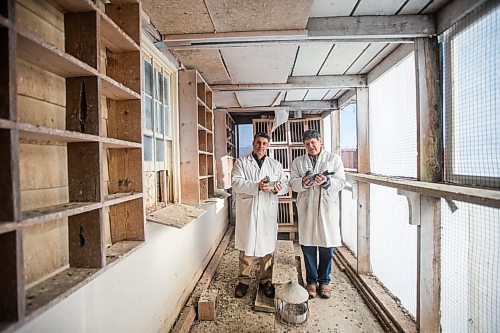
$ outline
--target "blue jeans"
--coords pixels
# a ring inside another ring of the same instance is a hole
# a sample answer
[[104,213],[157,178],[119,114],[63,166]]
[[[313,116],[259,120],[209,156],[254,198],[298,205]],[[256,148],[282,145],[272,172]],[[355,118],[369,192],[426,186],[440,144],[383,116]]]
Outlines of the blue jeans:
[[[312,284],[316,285],[319,281],[319,284],[326,285],[330,283],[330,275],[332,267],[332,260],[334,248],[332,247],[327,248],[323,247],[309,246],[305,246],[301,246],[303,252],[306,271],[306,278],[307,284]],[[318,266],[317,254],[319,251],[319,264]]]

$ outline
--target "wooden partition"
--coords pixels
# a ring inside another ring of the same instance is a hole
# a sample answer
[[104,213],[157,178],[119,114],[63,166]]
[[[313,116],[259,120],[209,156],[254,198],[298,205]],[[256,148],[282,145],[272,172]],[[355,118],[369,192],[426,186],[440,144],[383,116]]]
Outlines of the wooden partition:
[[[1,66],[0,77],[0,149],[2,156],[0,179],[0,246],[2,269],[0,275],[0,329],[13,328],[27,320],[27,316],[53,305],[89,281],[95,273],[106,268],[108,258],[120,258],[144,240],[144,219],[142,191],[141,76],[140,39],[140,3],[115,2],[100,6],[89,0],[55,0],[49,3],[31,3],[35,8],[26,8],[31,2],[7,0],[0,13],[0,40],[4,46],[0,52]],[[111,231],[109,248],[105,246],[107,222]],[[21,9],[19,15],[14,14],[15,7]]]

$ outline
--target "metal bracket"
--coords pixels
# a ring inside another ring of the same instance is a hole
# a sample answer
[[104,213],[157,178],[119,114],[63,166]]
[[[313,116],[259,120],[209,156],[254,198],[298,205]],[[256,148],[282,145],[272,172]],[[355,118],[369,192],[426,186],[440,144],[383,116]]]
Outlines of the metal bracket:
[[420,200],[421,198],[419,193],[398,189],[397,192],[398,195],[406,196],[407,200],[408,200],[409,212],[409,224],[412,225],[420,225]]
[[353,200],[357,200],[358,198],[358,183],[357,181],[353,181],[351,182],[352,186],[352,198]]

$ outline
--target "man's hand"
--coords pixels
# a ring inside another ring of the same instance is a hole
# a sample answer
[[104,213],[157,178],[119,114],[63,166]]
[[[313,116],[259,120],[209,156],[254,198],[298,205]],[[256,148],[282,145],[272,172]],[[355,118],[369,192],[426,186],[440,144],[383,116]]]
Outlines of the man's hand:
[[310,187],[310,186],[314,185],[314,181],[311,180],[307,174],[303,176],[302,181],[303,185]]
[[283,188],[283,186],[280,181],[276,181],[274,186],[272,190],[275,194],[276,193],[280,192]]
[[269,181],[265,178],[259,182],[259,189],[264,192],[271,192],[272,190],[272,189],[269,185]]
[[316,185],[321,185],[327,181],[327,176],[326,176],[322,174],[318,174],[315,176],[314,183]]

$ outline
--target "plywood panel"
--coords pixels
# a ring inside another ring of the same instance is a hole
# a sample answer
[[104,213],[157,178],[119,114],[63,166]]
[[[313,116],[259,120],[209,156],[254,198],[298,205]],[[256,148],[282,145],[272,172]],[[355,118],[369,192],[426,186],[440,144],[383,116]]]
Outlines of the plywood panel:
[[235,92],[221,91],[214,91],[214,101],[217,108],[221,108],[238,107],[240,106],[238,100],[237,100]]
[[65,108],[61,106],[45,102],[29,96],[19,95],[17,99],[20,122],[23,122],[50,128],[65,129]]
[[307,93],[309,91],[307,90],[291,90],[286,93],[285,101],[302,101]]
[[304,100],[322,100],[325,95],[329,92],[329,89],[310,89],[304,98]]
[[60,204],[68,202],[68,187],[53,187],[55,188],[36,189],[30,190],[26,190],[21,193],[21,206],[23,211],[31,210],[37,208],[51,206]]
[[427,0],[409,0],[398,14],[398,15],[411,14],[420,14],[421,10],[425,8],[425,6],[431,1]]
[[29,190],[41,188],[63,187],[67,186],[67,171],[66,146],[39,145],[29,144],[20,144],[20,183],[21,190]]
[[18,94],[30,96],[38,99],[44,101],[61,106],[65,106],[65,81],[63,78],[22,61],[18,59],[17,66],[17,74]]
[[69,264],[68,247],[68,228],[66,220],[55,220],[47,223],[36,225],[23,229],[23,253],[25,269],[25,280],[27,284],[35,282],[47,275],[65,267]]
[[[282,92],[274,91],[240,91],[236,92],[236,96],[239,102],[242,107],[255,106],[271,106],[281,93]],[[279,100],[278,103],[279,105]]]
[[240,47],[221,49],[222,54],[232,81],[232,83],[244,84],[261,83],[286,83],[295,58],[297,46],[283,45],[273,45],[271,46],[245,47]]
[[387,44],[387,46],[378,54],[361,70],[360,74],[364,74],[368,73],[386,57],[396,49],[399,45],[394,43],[392,44]]
[[337,96],[340,90],[336,89],[332,89],[325,95],[324,99],[327,100],[332,99],[336,96]]
[[299,47],[299,49],[293,70],[292,75],[296,76],[300,76],[317,75],[322,65],[331,49],[334,44],[327,43],[323,44],[304,45]]
[[187,69],[197,69],[208,84],[221,84],[230,82],[230,78],[224,66],[220,53],[218,49],[202,49],[200,50],[182,50],[172,51],[185,66]]
[[44,1],[30,0],[20,0],[16,2],[16,24],[31,32],[36,36],[55,46],[61,50],[64,50],[64,14],[58,10],[48,2]]
[[389,44],[383,43],[371,43],[365,48],[361,54],[347,71],[346,74],[359,74],[364,68],[367,64],[371,62],[371,60],[381,52]]
[[357,43],[341,43],[335,44],[333,49],[320,72],[321,75],[343,75],[358,56],[366,47],[368,43]]
[[114,243],[126,240],[144,240],[144,226],[143,203],[143,198],[127,202],[118,205],[110,206],[109,211],[110,215],[111,235],[112,244]]
[[245,31],[279,30],[296,29],[305,29],[313,0],[298,0],[294,1],[284,0],[265,1],[261,0],[249,0],[245,1],[233,0],[204,0],[212,18],[216,32]]
[[172,0],[168,2],[168,6],[163,2],[155,0],[142,0],[142,8],[148,15],[151,21],[159,30],[162,34],[178,34],[193,33],[214,32],[214,28],[212,23],[206,6],[203,0]]
[[341,16],[349,16],[354,8],[358,0],[314,0],[311,10],[311,17],[318,17]]
[[407,0],[361,0],[359,4],[353,14],[354,16],[369,15],[392,15],[396,13],[403,5]]
[[102,210],[100,209],[68,217],[69,252],[69,262],[71,267],[94,268],[102,268],[104,265],[104,261],[103,234],[100,223]]

